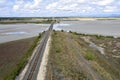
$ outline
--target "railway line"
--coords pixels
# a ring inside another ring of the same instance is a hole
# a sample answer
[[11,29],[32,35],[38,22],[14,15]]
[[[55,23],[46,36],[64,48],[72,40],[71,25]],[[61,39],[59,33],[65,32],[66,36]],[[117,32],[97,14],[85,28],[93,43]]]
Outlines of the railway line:
[[37,79],[37,75],[39,70],[39,66],[40,67],[43,55],[46,45],[47,42],[51,32],[53,28],[54,23],[52,23],[47,31],[46,31],[44,36],[40,43],[40,45],[35,54],[33,58],[30,63],[30,65],[27,70],[24,76],[23,80],[36,80]]

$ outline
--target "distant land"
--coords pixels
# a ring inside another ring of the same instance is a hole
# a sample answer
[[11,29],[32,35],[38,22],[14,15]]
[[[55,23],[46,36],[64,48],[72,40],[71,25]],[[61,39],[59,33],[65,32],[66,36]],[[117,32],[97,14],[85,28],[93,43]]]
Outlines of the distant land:
[[76,16],[72,15],[74,16],[48,16],[50,17],[46,16],[46,17],[45,16],[31,17],[18,17],[20,16],[12,17],[0,17],[0,19],[3,18],[28,18],[29,19],[30,18],[54,18],[52,17],[57,18],[75,18],[73,17],[78,18],[120,18],[120,14],[119,13],[115,14],[93,14],[89,13],[91,14],[81,14]]

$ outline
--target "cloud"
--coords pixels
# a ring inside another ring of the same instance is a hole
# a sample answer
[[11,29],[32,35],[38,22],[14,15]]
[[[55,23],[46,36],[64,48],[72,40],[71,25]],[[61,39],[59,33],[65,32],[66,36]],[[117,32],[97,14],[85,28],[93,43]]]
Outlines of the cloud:
[[120,1],[118,0],[0,0],[0,17],[2,14],[2,16],[9,13],[12,16],[65,16],[63,15],[67,16],[72,15],[74,16],[83,14],[83,15],[90,14],[99,14],[97,15],[107,13],[107,14],[112,13],[120,13],[120,8],[119,10],[120,5]]
[[5,0],[0,0],[0,8],[7,7],[13,4],[12,3],[12,2]]
[[23,6],[27,9],[35,9],[40,7],[41,0],[34,0],[33,2],[29,2]]
[[56,2],[50,4],[45,8],[48,9],[55,9],[53,8],[57,7],[58,3]]
[[22,8],[25,2],[22,0],[18,0],[14,3],[13,7],[13,11],[16,11],[21,9],[21,6]]
[[114,0],[98,0],[100,1],[96,0],[98,1],[94,1],[91,3],[102,6],[108,5],[114,2]]
[[76,13],[81,13],[90,12],[95,10],[93,6],[86,5],[87,0],[75,0],[77,1],[71,0],[61,0],[51,3],[47,6],[46,7],[47,10],[55,12],[68,11],[75,13],[78,12]]
[[13,8],[14,11],[17,11],[19,9],[19,5],[14,5]]
[[106,6],[104,10],[102,11],[107,12],[114,12],[118,9],[114,6]]
[[0,0],[0,4],[5,2],[5,0]]
[[[51,3],[46,6],[46,9],[52,12],[60,13],[62,11],[67,11],[65,12],[69,11],[75,13],[79,13],[77,14],[82,13],[82,14],[87,13],[96,13],[100,12],[101,13],[116,12],[118,10],[119,12],[118,7],[120,7],[120,6],[118,6],[116,5],[116,1],[114,0],[74,0],[76,1],[72,0],[58,0],[58,1]],[[111,7],[114,6],[116,7]]]
[[54,8],[62,10],[63,9],[71,9],[69,8],[73,9],[78,6],[79,3],[84,3],[86,1],[84,0],[74,0],[76,1],[72,0],[60,0],[49,4],[48,5],[46,8],[47,9],[56,9]]
[[27,12],[28,14],[28,12],[33,13],[37,11],[39,11],[39,9],[41,6],[40,5],[42,1],[43,0],[33,0],[32,2],[30,1],[18,0],[20,1],[17,0],[14,5],[13,7],[13,11],[18,11],[22,13],[23,13]]

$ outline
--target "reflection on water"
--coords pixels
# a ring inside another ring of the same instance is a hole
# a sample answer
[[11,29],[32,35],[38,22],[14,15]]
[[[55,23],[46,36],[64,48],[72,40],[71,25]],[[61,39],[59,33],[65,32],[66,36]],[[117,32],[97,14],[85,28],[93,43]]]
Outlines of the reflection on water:
[[19,34],[29,34],[26,32],[7,32],[9,33],[4,33],[8,35]]
[[71,26],[69,25],[71,24],[64,24],[66,23],[62,24],[64,23],[57,24],[59,23],[55,24],[54,25],[53,29],[57,30],[61,30],[63,29],[59,27]]

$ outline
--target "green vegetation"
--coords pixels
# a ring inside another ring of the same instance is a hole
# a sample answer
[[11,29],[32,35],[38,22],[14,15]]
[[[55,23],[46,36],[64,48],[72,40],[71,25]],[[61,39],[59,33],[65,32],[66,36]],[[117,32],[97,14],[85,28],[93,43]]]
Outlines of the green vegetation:
[[[0,51],[4,53],[4,54],[1,53],[1,56],[2,54],[5,58],[6,57],[10,54],[11,54],[9,58],[7,59],[11,61],[2,60],[2,62],[0,60],[0,64],[1,63],[6,63],[2,65],[0,69],[1,70],[0,73],[0,80],[15,80],[15,78],[21,71],[25,66],[27,63],[29,59],[29,58],[32,54],[35,47],[37,46],[38,42],[42,36],[43,34],[44,36],[44,31],[41,35],[40,33],[39,36],[33,39],[29,38],[31,39],[26,39],[14,41],[2,44],[0,44],[0,47],[2,51]],[[7,47],[8,51],[6,51],[4,52],[4,49],[1,48],[5,48],[3,47]],[[11,46],[13,47],[8,47]],[[4,67],[5,65],[5,69]]]
[[97,62],[93,62],[93,65],[96,70],[103,76],[105,80],[113,80],[110,74],[106,71],[105,70],[104,68],[100,66]]
[[91,53],[86,53],[85,56],[86,59],[90,60],[94,60],[95,59],[95,55]]
[[[106,36],[94,34],[89,34],[79,33],[70,31],[68,32],[76,35],[87,36],[93,36],[97,38],[97,39],[108,38],[115,38],[112,36]],[[119,37],[118,36],[118,38],[119,38]]]
[[61,30],[61,32],[64,32],[64,30]]
[[38,21],[28,21],[30,20],[26,21],[22,20],[22,21],[17,20],[15,21],[0,21],[0,24],[17,24],[22,23],[27,24],[28,23],[41,24],[49,24],[53,21],[52,20],[48,20]]
[[53,22],[55,20],[49,19],[37,19],[39,20],[35,19],[29,18],[31,19],[27,18],[29,19],[25,18],[27,19],[18,19],[20,18],[16,19],[12,18],[14,19],[2,19],[0,20],[0,24],[17,24],[22,23],[27,24],[28,23],[41,24],[49,24]]
[[0,80],[6,80],[9,76],[10,78],[10,76],[13,72],[13,70],[17,67],[18,63],[19,63],[25,54],[32,44],[36,38],[37,37],[35,37],[31,38],[25,39],[13,41],[5,43],[1,43],[0,46]]
[[77,60],[77,56],[75,55],[74,54],[74,49],[73,51],[72,47],[70,47],[66,37],[65,33],[61,32],[53,31],[52,36],[52,41],[50,50],[49,61],[47,67],[48,65],[47,69],[48,71],[47,73],[46,80],[51,80],[49,79],[58,80],[64,79],[66,80],[70,79],[73,80],[86,80],[86,78],[82,72],[82,70],[81,70],[79,65],[76,64],[78,64]]
[[[70,80],[94,80],[93,76],[91,77],[89,76],[94,75],[95,78],[98,74],[99,75],[104,79],[102,80],[119,80],[120,76],[119,63],[119,59],[115,59],[111,56],[112,52],[112,50],[116,49],[118,52],[117,51],[115,55],[118,54],[120,46],[119,44],[120,39],[118,38],[114,38],[110,36],[92,35],[76,33],[76,32],[69,31],[69,33],[61,31],[56,31],[54,30],[52,34],[52,41],[51,45],[49,58],[47,67],[47,71],[46,80]],[[88,39],[94,43],[99,46],[99,45],[105,49],[105,55],[101,54],[98,50],[91,48],[89,45],[83,38],[84,38]],[[116,47],[116,43],[119,48],[114,48]],[[98,79],[96,80],[100,80],[102,79]],[[93,74],[95,73],[96,75]]]
[[6,78],[6,80],[14,80],[15,78],[25,66],[27,64],[28,60],[28,59],[31,55],[32,54],[34,49],[37,45],[37,44],[41,37],[40,33],[39,35],[34,41],[30,48],[29,48],[27,52],[23,57],[19,63],[17,65],[11,74],[11,75]]

